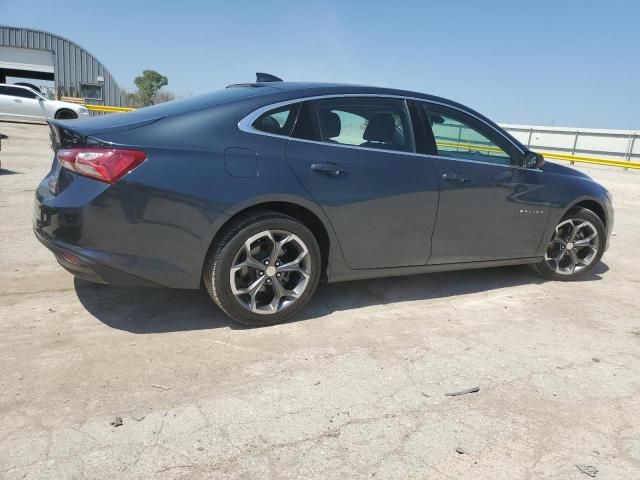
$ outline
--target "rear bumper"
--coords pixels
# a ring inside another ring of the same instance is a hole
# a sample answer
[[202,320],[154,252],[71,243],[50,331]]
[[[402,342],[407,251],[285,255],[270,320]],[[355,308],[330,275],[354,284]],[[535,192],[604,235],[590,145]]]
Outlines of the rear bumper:
[[34,227],[34,234],[39,241],[53,253],[60,266],[75,276],[79,278],[90,282],[106,284],[119,287],[164,287],[162,285],[146,280],[136,276],[107,266],[94,261],[90,259],[90,254],[77,247],[47,238]]
[[53,252],[61,266],[73,274],[86,280],[118,286],[159,286],[175,288],[200,288],[203,250],[201,239],[185,228],[181,228],[169,214],[174,212],[190,219],[183,208],[177,208],[173,203],[141,191],[110,185],[78,175],[60,168],[56,161],[50,173],[36,189],[33,217],[33,228],[37,239]]

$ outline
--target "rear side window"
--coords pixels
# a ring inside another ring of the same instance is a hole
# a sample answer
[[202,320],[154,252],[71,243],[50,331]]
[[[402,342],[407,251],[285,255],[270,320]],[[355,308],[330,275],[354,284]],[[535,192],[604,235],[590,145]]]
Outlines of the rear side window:
[[317,118],[322,142],[389,150],[410,151],[414,150],[413,140],[409,115],[404,101],[399,99],[368,97],[342,97],[320,100],[316,103]]
[[293,129],[298,112],[300,108],[300,103],[288,105],[268,111],[257,118],[252,124],[253,128],[264,132],[278,135],[289,136]]

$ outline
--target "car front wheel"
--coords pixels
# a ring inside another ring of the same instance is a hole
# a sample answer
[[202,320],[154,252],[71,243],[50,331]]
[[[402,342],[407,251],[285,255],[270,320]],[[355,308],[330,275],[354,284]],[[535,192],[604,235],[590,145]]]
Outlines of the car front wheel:
[[58,119],[76,119],[78,118],[77,114],[73,111],[68,109],[62,109],[57,112],[56,111],[55,118]]
[[600,260],[604,252],[605,244],[605,227],[601,219],[593,211],[583,208],[571,211],[563,217],[556,227],[553,235],[548,244],[544,260],[534,266],[537,272],[544,277],[552,280],[569,281],[578,279],[584,276],[593,269]]
[[259,211],[240,218],[227,228],[211,249],[203,273],[203,279],[209,293],[218,306],[233,319],[245,325],[256,326],[270,325],[281,322],[300,311],[313,295],[320,277],[321,255],[317,240],[307,227],[295,219],[277,212]]

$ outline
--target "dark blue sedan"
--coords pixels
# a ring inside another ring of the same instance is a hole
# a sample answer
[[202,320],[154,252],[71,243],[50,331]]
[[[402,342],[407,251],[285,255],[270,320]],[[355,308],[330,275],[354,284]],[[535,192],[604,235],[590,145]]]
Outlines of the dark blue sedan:
[[225,90],[116,115],[69,121],[50,120],[55,157],[51,170],[37,189],[33,228],[39,240],[54,252],[59,263],[74,275],[87,280],[119,286],[156,286],[197,289],[204,283],[213,300],[232,318],[249,326],[277,323],[303,309],[321,280],[327,282],[504,265],[530,264],[544,277],[557,280],[577,280],[594,268],[607,248],[613,222],[610,193],[587,176],[568,167],[547,163],[483,115],[452,101],[419,93],[376,87],[270,81],[230,86]]

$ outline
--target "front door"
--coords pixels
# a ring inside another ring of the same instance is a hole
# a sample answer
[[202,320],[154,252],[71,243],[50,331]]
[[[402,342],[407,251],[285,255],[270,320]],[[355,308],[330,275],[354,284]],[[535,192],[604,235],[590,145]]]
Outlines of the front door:
[[523,168],[519,165],[522,153],[494,129],[475,117],[455,109],[436,104],[423,103],[423,107],[435,142],[437,154],[432,157],[440,186],[440,199],[432,246],[431,264],[438,264],[534,257],[546,225],[549,212],[540,196],[543,171]]
[[421,265],[426,264],[430,255],[432,234],[438,202],[438,186],[433,165],[429,158],[414,153],[414,142],[406,102],[400,99],[371,97],[341,97],[315,101],[310,110],[318,129],[319,141],[308,142],[292,139],[287,146],[287,157],[289,164],[302,184],[327,215],[338,237],[346,262],[350,268],[359,269]]

